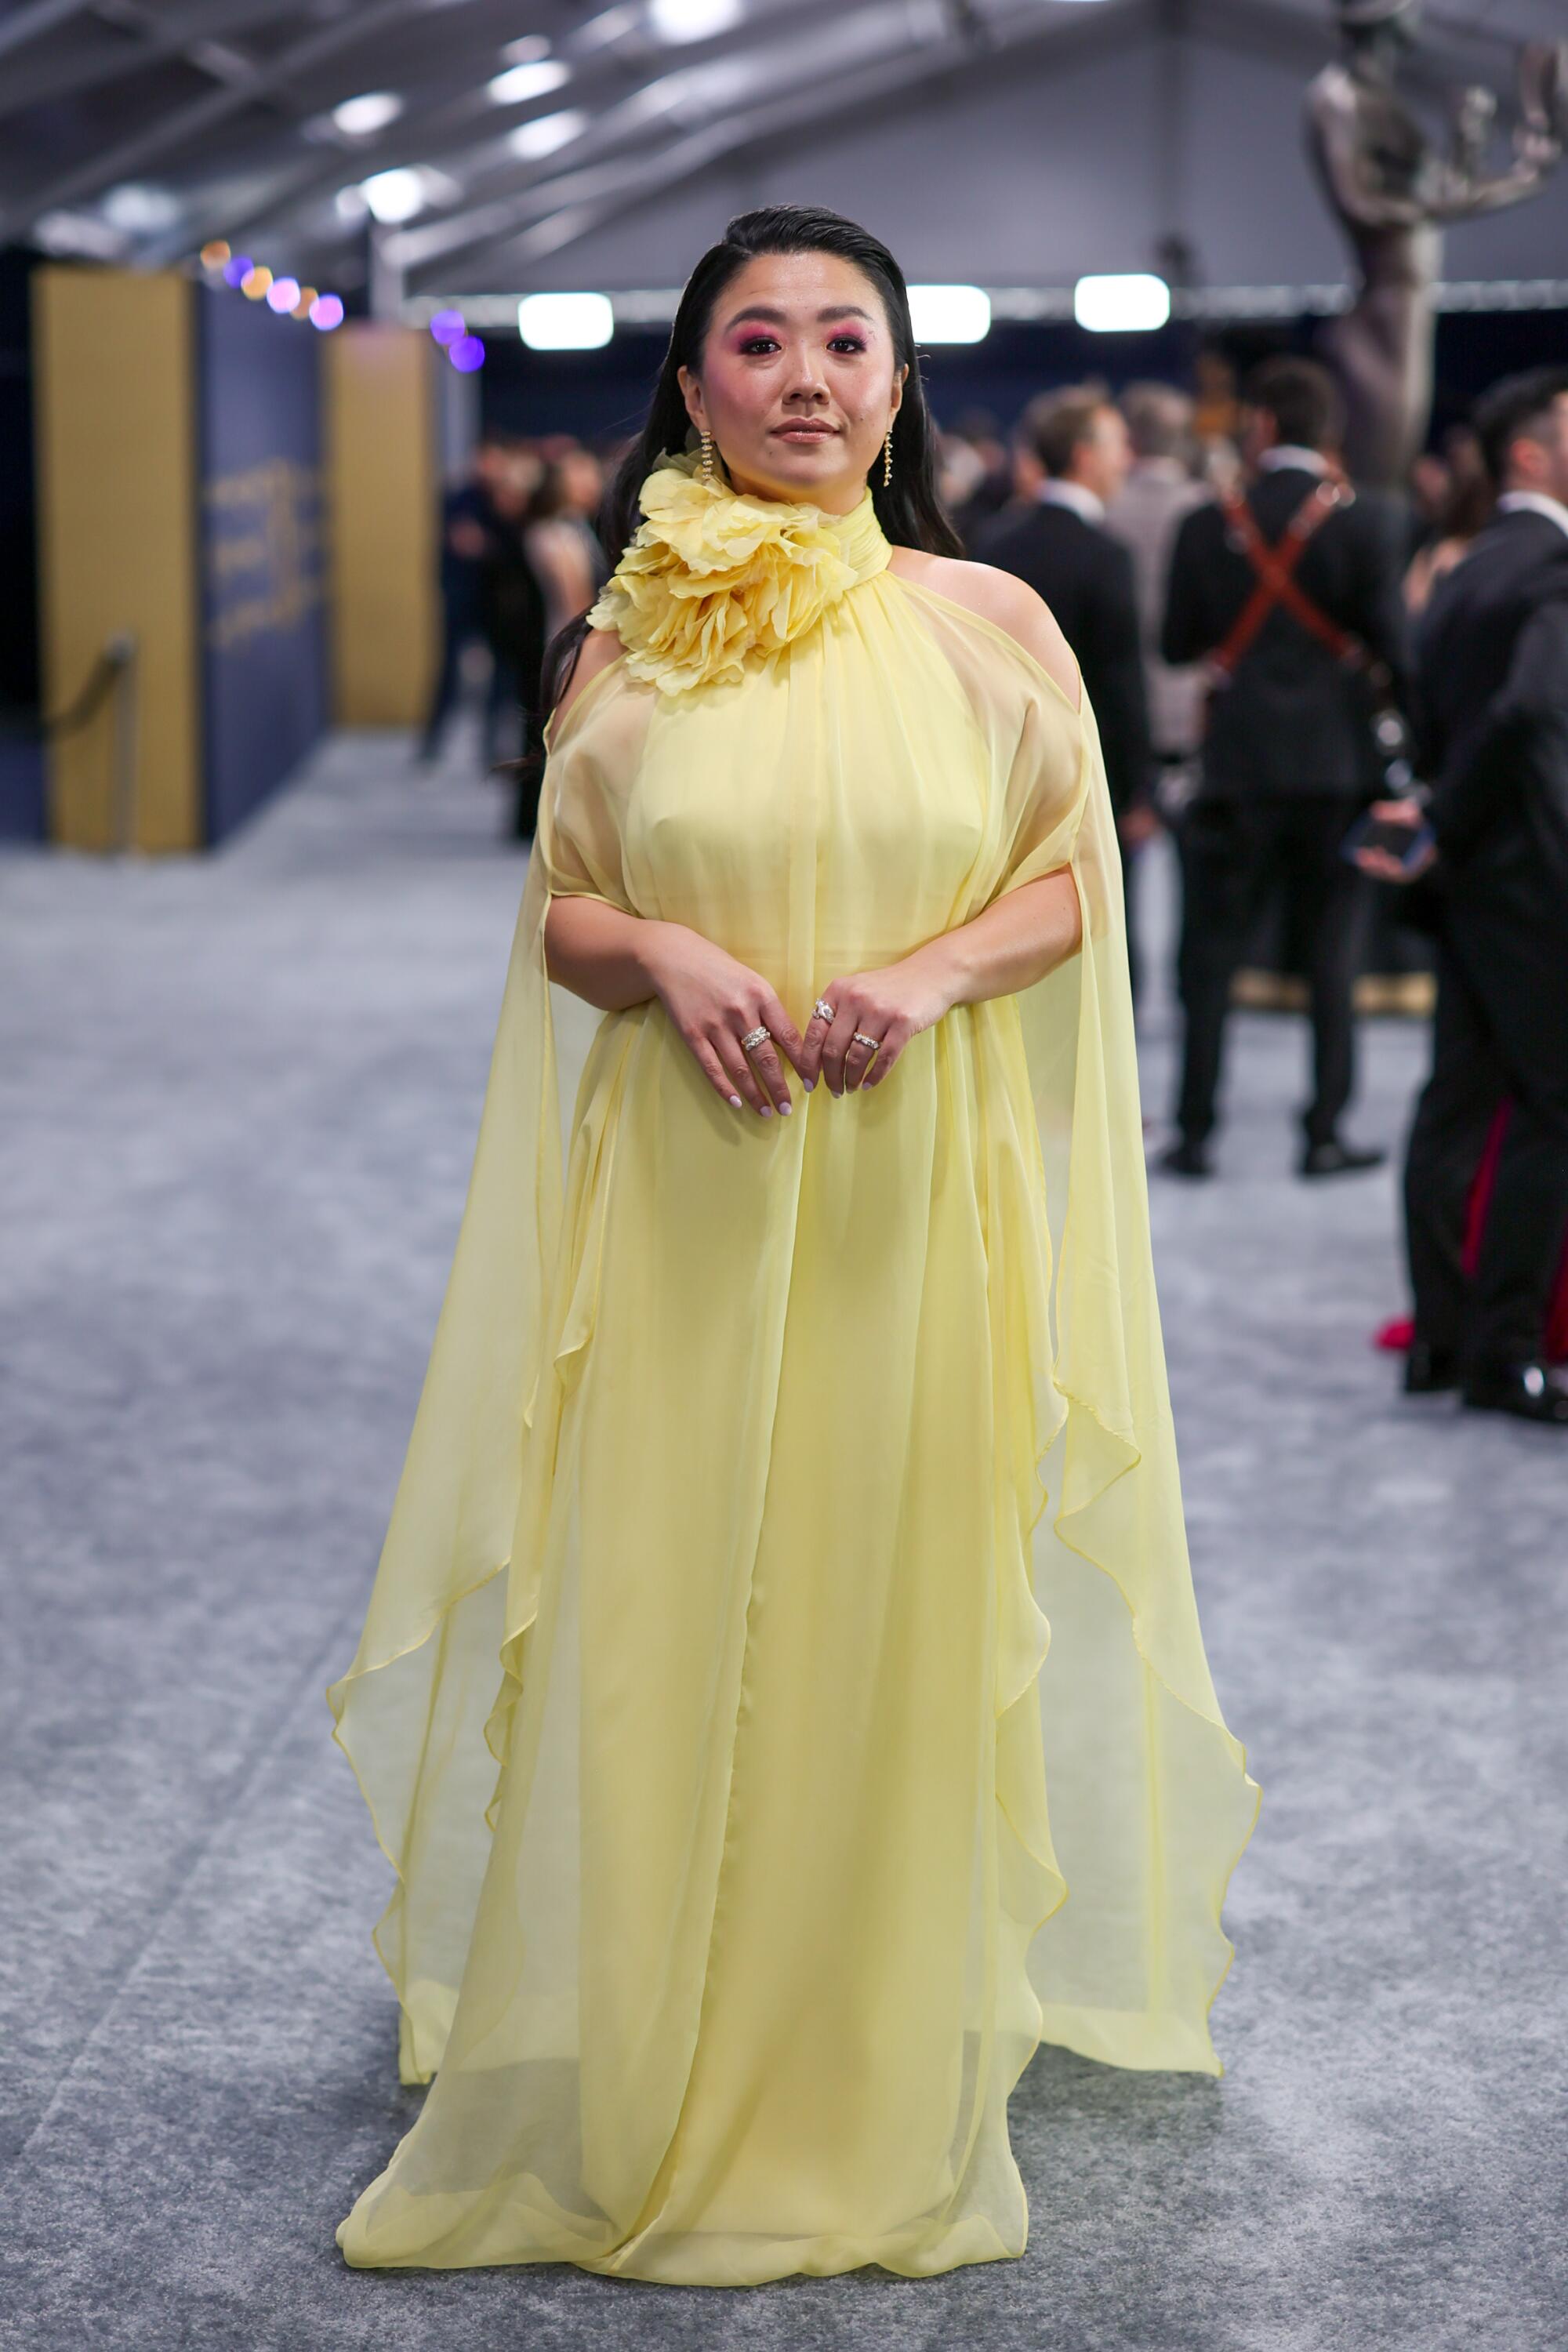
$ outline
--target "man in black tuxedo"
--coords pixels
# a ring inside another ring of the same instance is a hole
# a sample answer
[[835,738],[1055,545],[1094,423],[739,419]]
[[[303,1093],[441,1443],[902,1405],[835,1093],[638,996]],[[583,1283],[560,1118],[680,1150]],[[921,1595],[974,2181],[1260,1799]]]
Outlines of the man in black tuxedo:
[[[1497,515],[1433,594],[1418,638],[1417,709],[1425,766],[1435,781],[1424,811],[1436,840],[1426,856],[1440,943],[1432,1072],[1413,1120],[1405,1175],[1408,1247],[1416,1334],[1404,1377],[1411,1393],[1462,1387],[1464,1403],[1568,1429],[1568,1386],[1542,1362],[1551,1291],[1568,1236],[1568,368],[1509,378],[1482,403],[1476,420],[1499,498]],[[1472,1285],[1461,1266],[1468,1196],[1495,1116],[1505,1099],[1510,1106]],[[1412,878],[1388,854],[1368,849],[1362,862],[1389,878]],[[1377,814],[1395,824],[1419,821],[1419,803],[1380,803]]]
[[[1160,1163],[1179,1175],[1206,1176],[1232,979],[1266,900],[1281,885],[1293,895],[1308,940],[1315,1076],[1298,1172],[1316,1178],[1375,1167],[1386,1155],[1349,1146],[1337,1131],[1354,1086],[1353,989],[1370,908],[1370,886],[1341,853],[1345,833],[1379,784],[1368,677],[1386,670],[1397,692],[1406,671],[1400,519],[1390,502],[1352,494],[1335,463],[1343,404],[1329,373],[1308,359],[1266,360],[1243,386],[1248,488],[1231,509],[1214,501],[1185,518],[1173,552],[1161,652],[1170,663],[1207,662],[1214,676],[1199,789],[1179,828],[1184,901],[1177,973],[1184,1014],[1184,1051],[1176,1115],[1179,1139]],[[1272,566],[1289,575],[1271,596],[1262,581]]]
[[1075,389],[1041,395],[1026,408],[1020,430],[1022,455],[1039,469],[1040,486],[1028,499],[1008,508],[974,533],[973,557],[1025,580],[1047,604],[1075,656],[1099,730],[1129,887],[1129,948],[1134,954],[1130,887],[1133,855],[1154,829],[1152,752],[1134,574],[1130,552],[1104,526],[1106,509],[1125,483],[1132,457],[1126,425],[1118,409],[1098,390]]

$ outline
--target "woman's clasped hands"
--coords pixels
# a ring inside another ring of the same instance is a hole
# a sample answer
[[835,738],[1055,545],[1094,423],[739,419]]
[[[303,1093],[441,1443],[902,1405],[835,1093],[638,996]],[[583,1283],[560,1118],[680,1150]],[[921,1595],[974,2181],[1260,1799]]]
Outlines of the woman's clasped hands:
[[954,1003],[933,961],[915,955],[888,966],[831,981],[800,1030],[766,979],[695,931],[670,924],[655,968],[656,993],[710,1084],[737,1110],[748,1105],[761,1116],[791,1115],[793,1105],[785,1066],[792,1066],[807,1093],[822,1079],[835,1097],[869,1089],[884,1082],[910,1040],[939,1020]]

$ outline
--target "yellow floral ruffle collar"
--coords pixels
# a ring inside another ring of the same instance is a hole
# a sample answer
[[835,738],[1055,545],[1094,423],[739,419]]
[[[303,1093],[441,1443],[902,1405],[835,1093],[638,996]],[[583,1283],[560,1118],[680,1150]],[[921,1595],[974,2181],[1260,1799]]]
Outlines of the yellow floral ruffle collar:
[[890,550],[876,517],[869,488],[853,513],[838,518],[808,504],[771,500],[738,494],[720,479],[705,485],[698,477],[695,455],[665,457],[642,485],[639,502],[645,518],[588,617],[589,627],[618,633],[630,673],[673,697],[707,684],[738,680],[807,635],[848,590],[887,567]]

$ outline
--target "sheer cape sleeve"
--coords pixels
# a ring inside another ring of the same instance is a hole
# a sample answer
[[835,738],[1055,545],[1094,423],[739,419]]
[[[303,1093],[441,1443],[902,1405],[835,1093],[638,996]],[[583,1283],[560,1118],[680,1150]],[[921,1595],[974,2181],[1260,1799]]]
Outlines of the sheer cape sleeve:
[[[1020,1454],[1034,1469],[1021,1508],[1031,1532],[1023,1577],[1002,1596],[997,1697],[999,1807],[1015,1840],[1015,1905],[1043,2037],[1116,2065],[1224,2072],[1209,2034],[1207,2015],[1235,1953],[1220,1920],[1226,1885],[1256,1824],[1260,1792],[1216,1702],[1194,1595],[1153,1266],[1120,848],[1094,712],[1086,695],[1078,707],[1009,633],[922,593],[932,632],[966,688],[988,744],[1000,827],[986,899],[1063,869],[1073,874],[1081,911],[1081,950],[1013,1000],[1034,1116],[1039,1183],[1027,1214],[1045,1213],[1044,1295],[1024,1316],[1032,1426]],[[1031,1239],[1021,1232],[1001,1253],[1025,1263]]]
[[[591,895],[630,910],[621,863],[621,810],[636,763],[641,714],[616,709],[624,683],[619,663],[593,678],[563,719],[547,729],[548,769],[502,994],[479,1130],[450,1276],[357,1651],[348,1670],[328,1687],[334,1738],[350,1759],[396,1882],[374,1938],[401,2002],[400,2073],[405,2082],[427,2081],[440,2057],[471,1928],[487,1852],[473,1827],[489,1816],[518,1644],[538,1606],[528,1561],[516,1539],[537,1408],[543,1393],[549,1287],[563,1241],[564,1160],[562,1102],[572,1103],[596,1014],[547,978],[543,926],[553,896]],[[498,1659],[508,1667],[497,1699]]]

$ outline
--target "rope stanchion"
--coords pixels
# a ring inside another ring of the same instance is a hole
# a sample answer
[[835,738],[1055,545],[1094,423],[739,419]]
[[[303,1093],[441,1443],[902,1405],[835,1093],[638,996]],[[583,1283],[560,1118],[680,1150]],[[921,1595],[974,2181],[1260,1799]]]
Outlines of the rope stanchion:
[[124,856],[134,847],[136,763],[136,677],[138,641],[133,632],[125,631],[107,638],[78,697],[61,712],[22,719],[0,711],[0,740],[48,746],[79,731],[94,719],[112,695],[115,700],[112,759],[113,855]]
[[111,690],[134,662],[136,648],[135,635],[124,631],[107,640],[77,698],[63,711],[54,715],[20,718],[0,711],[0,737],[12,741],[47,743],[78,730],[95,716]]

